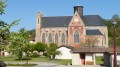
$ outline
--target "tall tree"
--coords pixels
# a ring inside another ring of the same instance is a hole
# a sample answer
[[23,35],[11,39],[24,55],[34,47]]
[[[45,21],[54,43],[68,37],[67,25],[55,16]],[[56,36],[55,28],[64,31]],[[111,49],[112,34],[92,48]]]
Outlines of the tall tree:
[[[3,45],[8,43],[8,40],[10,32],[10,28],[15,25],[19,25],[18,24],[20,20],[16,20],[12,22],[9,24],[5,23],[5,22],[0,20],[0,56],[1,54],[1,50],[3,50],[4,52],[5,45]],[[0,15],[4,14],[5,7],[8,5],[6,4],[7,0],[0,0]]]
[[[109,41],[109,45],[112,46],[113,44],[113,25],[110,23],[113,22],[109,19],[104,19],[104,21],[106,25],[108,28],[108,33]],[[115,14],[115,16],[114,14],[112,18],[117,22],[116,27],[116,35],[117,41],[117,45],[120,46],[120,40],[119,42],[120,38],[120,19],[119,15]]]
[[13,54],[14,52],[14,56],[15,54],[18,58],[19,59],[21,60],[23,56],[23,52],[27,52],[25,51],[26,49],[29,50],[28,45],[29,47],[29,39],[28,41],[29,36],[30,35],[28,35],[26,30],[22,28],[23,29],[20,29],[18,33],[16,32],[14,32],[10,34],[9,44],[10,52],[11,50]]
[[7,5],[6,2],[8,0],[0,0],[0,13],[1,15],[4,14],[4,10]]

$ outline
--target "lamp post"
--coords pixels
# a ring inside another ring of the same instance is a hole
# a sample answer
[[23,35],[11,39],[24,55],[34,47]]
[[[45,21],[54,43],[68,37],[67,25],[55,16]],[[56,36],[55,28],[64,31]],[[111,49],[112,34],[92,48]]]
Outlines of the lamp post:
[[114,67],[117,67],[116,54],[116,30],[115,26],[117,23],[113,18],[112,20],[112,24],[114,25],[113,30],[114,28]]

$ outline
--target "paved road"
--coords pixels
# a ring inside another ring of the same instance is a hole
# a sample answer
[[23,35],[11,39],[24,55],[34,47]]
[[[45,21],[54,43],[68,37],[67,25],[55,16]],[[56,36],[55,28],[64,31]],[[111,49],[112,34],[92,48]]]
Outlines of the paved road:
[[[29,62],[30,64],[37,64],[37,66],[33,66],[33,67],[64,67],[64,65],[58,65],[59,64],[49,63],[49,62]],[[26,62],[5,62],[7,64],[10,63],[10,64],[25,64]],[[13,66],[9,66],[9,67],[13,67]],[[8,67],[8,66],[7,66]]]
[[[32,66],[35,67],[102,67],[99,65],[89,65],[85,66],[87,65],[76,66],[72,66],[66,65],[67,66],[63,65],[60,65],[52,63],[46,62],[28,62],[31,64],[37,64],[37,66]],[[27,62],[6,62],[4,63],[17,64],[25,64]],[[14,67],[12,66],[6,66],[9,67]],[[103,67],[105,67],[104,65]]]

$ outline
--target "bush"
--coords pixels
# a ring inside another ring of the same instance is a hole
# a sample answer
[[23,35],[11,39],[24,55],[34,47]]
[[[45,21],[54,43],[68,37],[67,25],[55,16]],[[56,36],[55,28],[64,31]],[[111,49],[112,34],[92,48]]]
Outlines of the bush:
[[34,49],[37,51],[42,52],[46,51],[47,47],[47,45],[43,43],[37,42],[39,43],[37,43],[34,45]]
[[49,57],[51,59],[55,59],[55,56],[60,54],[60,51],[57,51],[57,44],[53,43],[51,43],[47,51],[47,57]]
[[39,57],[38,53],[34,52],[32,56],[33,57]]

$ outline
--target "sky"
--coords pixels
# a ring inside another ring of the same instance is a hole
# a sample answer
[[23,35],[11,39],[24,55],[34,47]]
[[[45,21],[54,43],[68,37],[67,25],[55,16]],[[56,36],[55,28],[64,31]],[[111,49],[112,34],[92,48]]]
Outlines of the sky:
[[35,29],[36,27],[36,13],[39,11],[45,15],[46,16],[73,16],[74,12],[73,8],[74,6],[78,6],[79,5],[84,7],[84,15],[100,15],[102,18],[107,19],[111,19],[111,18],[114,14],[118,14],[120,17],[120,0],[8,0],[7,3],[7,7],[5,9],[5,14],[0,16],[0,20],[5,21],[7,23],[9,23],[15,20],[21,19],[20,23],[18,23],[20,24],[11,28],[11,31],[17,31],[21,28],[25,28],[27,30]]

